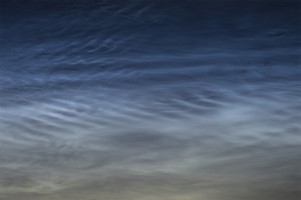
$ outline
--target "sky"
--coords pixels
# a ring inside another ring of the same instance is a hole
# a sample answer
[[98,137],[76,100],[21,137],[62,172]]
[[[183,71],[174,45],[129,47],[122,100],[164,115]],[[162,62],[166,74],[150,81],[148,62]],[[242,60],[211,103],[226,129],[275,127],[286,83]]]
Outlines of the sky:
[[301,62],[300,57],[301,1],[285,0],[215,0],[211,1],[197,0],[84,0],[1,0],[0,5],[0,196],[0,200],[250,200],[298,200],[301,196],[301,124]]

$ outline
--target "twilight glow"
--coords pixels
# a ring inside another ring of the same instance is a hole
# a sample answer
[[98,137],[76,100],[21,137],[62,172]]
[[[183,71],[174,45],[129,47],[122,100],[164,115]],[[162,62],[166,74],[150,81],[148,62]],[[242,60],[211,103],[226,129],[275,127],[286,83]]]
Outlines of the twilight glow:
[[295,0],[100,0],[0,0],[1,51],[0,56],[0,200],[298,200],[301,196],[301,39],[301,2]]

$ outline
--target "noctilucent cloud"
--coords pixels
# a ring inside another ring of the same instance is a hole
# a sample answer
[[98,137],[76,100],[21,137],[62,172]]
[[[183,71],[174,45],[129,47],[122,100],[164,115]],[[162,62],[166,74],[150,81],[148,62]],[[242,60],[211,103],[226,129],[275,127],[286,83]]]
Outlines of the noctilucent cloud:
[[295,0],[91,0],[0,0],[0,200],[297,200],[301,198],[301,36],[301,2]]

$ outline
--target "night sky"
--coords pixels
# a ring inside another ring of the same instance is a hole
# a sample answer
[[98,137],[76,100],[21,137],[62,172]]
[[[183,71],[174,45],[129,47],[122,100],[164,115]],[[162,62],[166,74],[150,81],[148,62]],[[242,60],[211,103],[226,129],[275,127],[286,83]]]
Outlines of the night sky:
[[297,200],[301,199],[301,2],[296,0],[85,0],[0,0],[0,200]]

